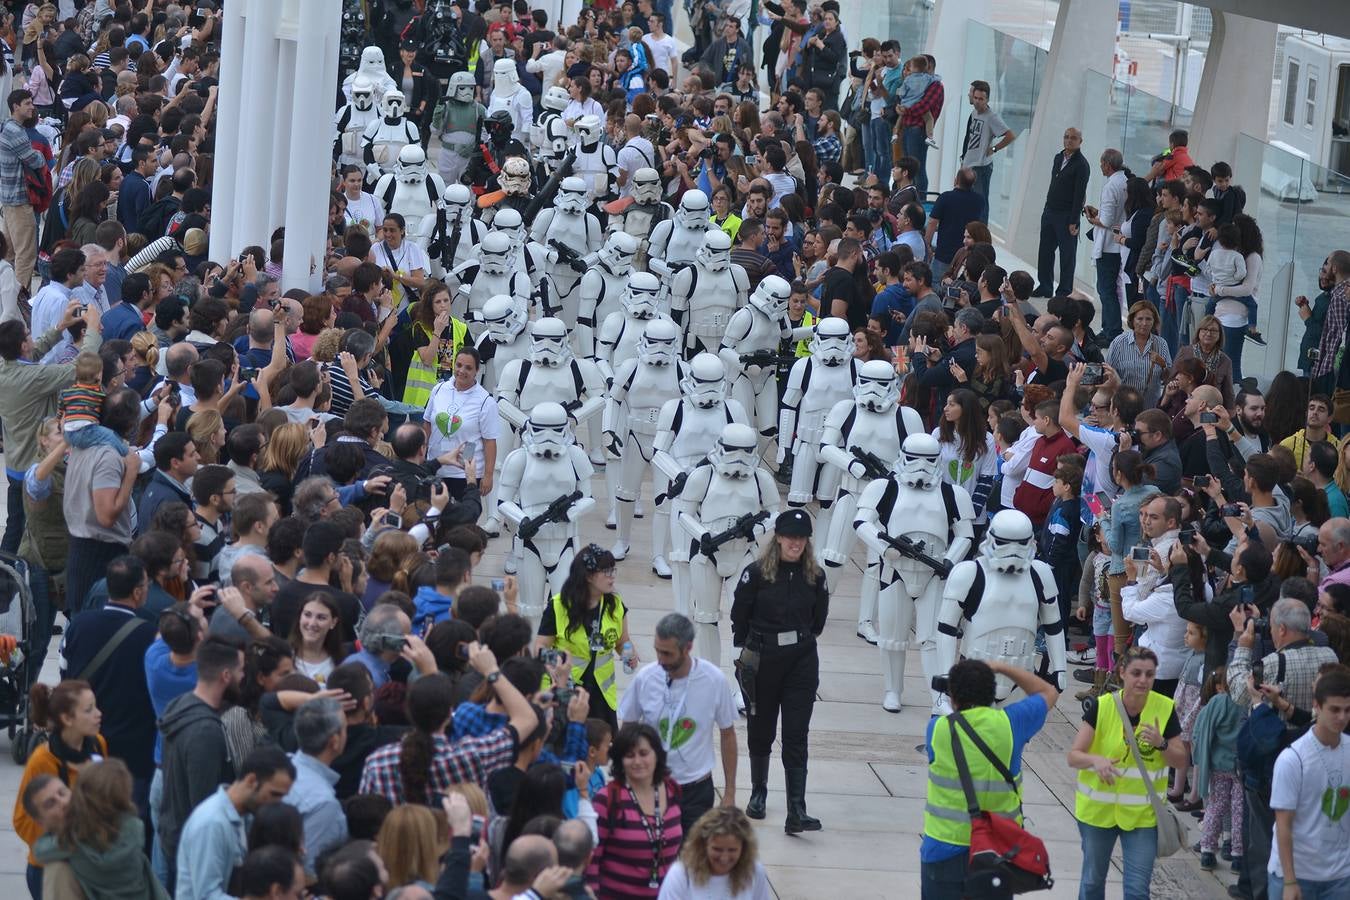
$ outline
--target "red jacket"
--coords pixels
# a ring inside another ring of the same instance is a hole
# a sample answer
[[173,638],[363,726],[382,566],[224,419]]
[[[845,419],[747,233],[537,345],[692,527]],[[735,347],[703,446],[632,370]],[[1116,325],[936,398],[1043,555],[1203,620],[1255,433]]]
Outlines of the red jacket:
[[1056,466],[1059,456],[1076,453],[1076,447],[1072,438],[1062,430],[1053,437],[1040,436],[1033,446],[1030,460],[1022,483],[1017,489],[1014,496],[1014,506],[1028,516],[1037,528],[1042,526],[1054,501],[1052,490]]

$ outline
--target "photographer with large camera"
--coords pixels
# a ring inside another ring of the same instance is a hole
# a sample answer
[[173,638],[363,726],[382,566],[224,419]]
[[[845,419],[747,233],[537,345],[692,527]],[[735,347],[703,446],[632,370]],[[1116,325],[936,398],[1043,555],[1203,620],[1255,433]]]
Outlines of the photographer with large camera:
[[[967,773],[975,786],[980,811],[1020,819],[1022,798],[1019,786],[1006,782],[1000,768],[1016,779],[1020,773],[1022,749],[1043,726],[1048,713],[1060,697],[1057,689],[1031,672],[996,660],[965,659],[952,666],[947,676],[934,677],[933,688],[948,695],[954,712],[948,717],[930,719],[927,732],[928,784],[921,855],[921,900],[958,900],[967,895],[971,826],[967,798],[961,786],[959,762],[953,751],[953,734],[958,738]],[[995,706],[996,675],[1008,677],[1027,697],[1000,709]]]

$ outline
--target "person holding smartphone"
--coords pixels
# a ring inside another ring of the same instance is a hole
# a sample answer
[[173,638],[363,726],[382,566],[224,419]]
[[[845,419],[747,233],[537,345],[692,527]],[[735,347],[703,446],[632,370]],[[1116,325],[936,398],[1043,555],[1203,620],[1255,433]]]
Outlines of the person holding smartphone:
[[[464,346],[455,355],[453,380],[440,382],[431,392],[423,414],[422,426],[427,438],[427,458],[440,464],[436,474],[445,479],[454,500],[462,500],[471,481],[470,471],[482,474],[477,486],[480,494],[487,495],[493,488],[500,424],[496,400],[477,382],[481,361],[475,348]],[[466,469],[457,458],[452,461],[448,455],[463,448],[472,458],[472,469]]]

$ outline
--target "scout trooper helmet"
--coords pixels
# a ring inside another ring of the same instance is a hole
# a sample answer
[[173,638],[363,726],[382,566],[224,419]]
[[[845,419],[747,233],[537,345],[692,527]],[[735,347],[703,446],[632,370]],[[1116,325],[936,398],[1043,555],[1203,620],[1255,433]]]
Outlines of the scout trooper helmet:
[[727,478],[740,479],[747,479],[753,476],[758,463],[757,434],[750,426],[732,422],[724,427],[718,440],[708,455],[709,460],[719,474]]
[[507,344],[513,342],[527,324],[526,318],[518,308],[512,298],[506,295],[494,295],[485,302],[480,314],[489,338],[499,344]]
[[363,74],[359,74],[353,79],[351,90],[352,105],[359,111],[370,111],[374,105],[374,83]]
[[563,179],[559,185],[553,204],[556,209],[572,214],[579,214],[585,211],[588,198],[585,179],[577,176],[571,176]]
[[427,176],[426,155],[419,144],[413,143],[405,146],[399,151],[397,165],[397,180],[403,184],[416,185],[423,184]]
[[401,91],[394,89],[385,92],[380,102],[380,112],[385,119],[394,119],[402,117],[406,109],[406,98]]
[[567,328],[561,319],[553,317],[545,317],[537,320],[532,324],[530,333],[531,339],[530,358],[533,364],[548,367],[558,367],[564,365],[573,358],[568,342]]
[[724,402],[726,393],[725,366],[717,355],[707,352],[703,352],[696,355],[690,362],[681,384],[682,393],[697,406],[705,409],[717,406]]
[[637,351],[639,359],[645,364],[665,367],[674,364],[677,358],[678,341],[680,336],[679,328],[670,319],[654,319],[649,321],[638,343]]
[[810,347],[812,357],[831,367],[842,365],[853,356],[853,340],[846,320],[836,317],[827,317],[818,323]]
[[1028,516],[1015,509],[1006,509],[996,514],[991,521],[987,535],[980,547],[981,556],[990,561],[994,570],[1003,573],[1021,573],[1028,568],[1036,552],[1034,527]]
[[655,169],[650,167],[643,167],[636,170],[633,177],[633,189],[632,194],[637,205],[650,205],[660,202],[662,195],[662,186],[659,172]]
[[749,299],[749,303],[771,319],[776,321],[786,313],[791,292],[791,286],[786,280],[776,275],[770,275],[761,280]]
[[628,275],[631,271],[632,263],[638,249],[638,238],[623,232],[614,232],[606,240],[598,252],[599,259],[614,275]]
[[457,183],[452,183],[445,188],[442,198],[447,214],[447,220],[452,224],[465,222],[472,215],[473,197],[471,191],[467,186]]
[[591,114],[582,117],[576,122],[575,129],[582,149],[593,148],[599,144],[603,136],[603,128],[600,118]]
[[511,249],[510,238],[504,233],[497,231],[490,231],[483,239],[479,246],[480,267],[483,274],[496,275],[507,275],[509,268],[509,260]]
[[531,174],[529,164],[525,158],[517,156],[511,156],[504,160],[499,177],[499,185],[509,196],[528,196],[531,186]]
[[730,259],[731,241],[730,236],[720,229],[709,229],[705,234],[704,242],[697,252],[697,261],[712,272],[719,272],[726,271],[731,265]]
[[710,205],[707,195],[699,189],[690,189],[683,194],[675,216],[681,226],[691,229],[706,229],[708,225],[710,216]]
[[541,99],[541,105],[545,109],[557,112],[561,112],[566,109],[571,99],[567,89],[559,85],[554,85],[544,92]]
[[627,313],[636,319],[652,319],[661,311],[660,297],[662,286],[658,276],[648,272],[631,272],[628,283],[621,297],[621,301]]
[[855,402],[864,409],[873,412],[881,412],[893,409],[899,398],[899,383],[894,366],[883,360],[872,360],[863,364],[859,371],[859,379],[853,390]]
[[562,405],[555,402],[547,401],[540,403],[533,408],[522,435],[522,443],[529,453],[537,458],[558,459],[567,453],[567,449],[574,441],[568,422],[568,414]]
[[902,445],[899,460],[898,474],[902,483],[909,487],[924,490],[932,489],[938,485],[938,475],[940,448],[937,440],[928,434],[914,434],[907,437]]
[[460,71],[451,75],[449,81],[449,92],[454,101],[461,103],[469,103],[475,100],[476,83],[472,73],[465,71]]

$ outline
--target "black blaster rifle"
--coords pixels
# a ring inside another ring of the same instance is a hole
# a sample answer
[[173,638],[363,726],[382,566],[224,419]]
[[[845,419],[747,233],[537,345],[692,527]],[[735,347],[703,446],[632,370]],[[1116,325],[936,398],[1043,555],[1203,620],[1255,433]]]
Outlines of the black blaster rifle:
[[656,497],[655,502],[658,506],[668,500],[672,500],[680,496],[692,472],[700,466],[707,463],[709,459],[705,456],[695,462],[672,481],[665,492]]
[[700,552],[709,557],[713,556],[720,547],[738,538],[753,539],[753,530],[756,525],[768,519],[770,514],[768,510],[761,511],[742,515],[727,529],[715,535],[706,536],[700,539]]
[[585,273],[588,267],[581,254],[554,238],[550,238],[547,244],[557,252],[559,261],[569,266],[574,272]]
[[941,577],[945,578],[949,576],[952,566],[944,560],[937,559],[925,552],[925,545],[923,541],[916,542],[905,536],[893,536],[881,531],[878,536],[902,555],[928,567]]
[[850,453],[860,462],[864,465],[866,471],[864,477],[868,479],[884,478],[890,475],[890,467],[874,453],[863,449],[857,445],[853,445],[849,447]]
[[539,211],[551,203],[559,188],[561,181],[572,173],[577,154],[576,148],[572,148],[566,154],[552,175],[543,185],[538,193],[522,214],[522,220],[527,227],[532,224]]
[[771,350],[760,350],[750,353],[740,354],[739,359],[743,366],[756,366],[762,368],[775,368],[779,366],[794,363],[798,357],[791,355],[778,354]]
[[543,525],[553,522],[560,522],[564,520],[568,511],[574,503],[581,499],[583,495],[580,490],[576,490],[569,494],[561,496],[552,502],[540,515],[533,517],[524,517],[518,527],[518,536],[525,541],[534,537]]

